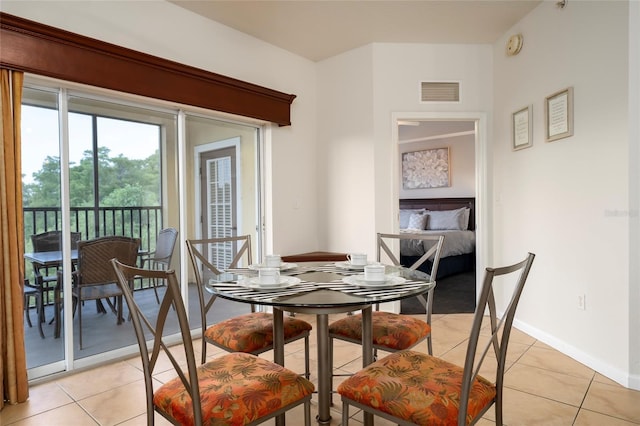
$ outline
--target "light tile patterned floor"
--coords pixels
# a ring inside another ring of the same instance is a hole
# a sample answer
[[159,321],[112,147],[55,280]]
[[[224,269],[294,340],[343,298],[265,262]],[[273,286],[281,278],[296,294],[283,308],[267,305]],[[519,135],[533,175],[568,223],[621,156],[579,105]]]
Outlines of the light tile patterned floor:
[[[508,361],[509,367],[505,377],[505,393],[504,416],[506,425],[536,425],[619,426],[640,424],[640,392],[627,389],[521,332],[514,330],[510,344]],[[146,425],[144,384],[138,357],[66,376],[31,387],[29,402],[7,407],[0,413],[0,425]],[[466,340],[471,321],[471,314],[434,315],[434,354],[457,363],[462,363],[466,346]],[[337,341],[335,351],[335,367],[342,371],[351,372],[360,368],[361,362],[356,346]],[[302,372],[304,364],[303,342],[287,344],[285,364],[292,369]],[[288,412],[286,424],[296,426],[302,424],[301,409]],[[335,397],[332,425],[339,425],[341,420],[339,398]],[[166,381],[171,375],[166,364],[155,377],[160,382]],[[492,409],[478,424],[482,426],[493,424],[494,415]],[[311,365],[314,372],[316,367],[315,336],[312,336]],[[352,409],[353,425],[361,424],[362,414]],[[388,426],[392,423],[376,417],[376,426]],[[156,424],[162,426],[170,424],[156,414]],[[214,357],[221,353],[210,348],[207,355]],[[314,324],[315,318],[299,315]],[[196,341],[197,357],[200,352],[200,341]],[[426,352],[426,343],[417,348]],[[266,352],[265,357],[269,358],[273,355]]]

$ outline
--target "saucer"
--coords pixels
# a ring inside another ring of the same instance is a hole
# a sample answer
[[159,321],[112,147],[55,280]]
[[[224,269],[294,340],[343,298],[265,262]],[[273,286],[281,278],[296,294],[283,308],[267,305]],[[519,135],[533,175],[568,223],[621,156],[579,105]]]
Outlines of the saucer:
[[[295,263],[290,263],[282,262],[279,267],[280,271],[284,271],[292,269],[297,268],[297,264]],[[252,264],[254,265],[249,265],[248,269],[253,270],[258,270],[261,268],[265,268],[269,267],[264,264]]]
[[397,276],[386,275],[385,280],[377,281],[365,280],[363,273],[358,275],[345,276],[341,279],[345,283],[359,287],[365,287],[369,288],[376,287],[385,287],[394,286],[406,282],[405,278]]
[[352,270],[359,270],[363,271],[365,266],[376,263],[378,262],[368,261],[367,265],[354,265],[352,264],[348,261],[340,261],[342,262],[337,262],[336,261],[335,266],[341,269]]
[[261,283],[259,277],[253,277],[242,283],[241,285],[250,289],[267,291],[272,290],[276,290],[288,288],[301,282],[299,278],[295,277],[285,276],[281,276],[279,282],[274,284],[267,284]]

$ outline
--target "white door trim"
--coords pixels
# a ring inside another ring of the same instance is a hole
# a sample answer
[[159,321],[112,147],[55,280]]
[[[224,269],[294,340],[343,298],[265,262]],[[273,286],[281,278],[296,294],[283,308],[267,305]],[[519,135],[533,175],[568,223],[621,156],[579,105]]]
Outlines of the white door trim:
[[[482,112],[392,112],[392,140],[394,147],[398,147],[398,120],[455,120],[474,121],[476,125],[475,151],[476,221],[476,287],[481,286],[481,277],[486,266],[492,264],[492,250],[493,244],[491,235],[488,231],[492,212],[489,201],[488,162],[488,118],[486,113]],[[399,199],[400,174],[399,169],[399,149],[393,149],[393,190],[395,200]],[[475,294],[481,294],[477,290]],[[397,311],[399,312],[399,305]]]

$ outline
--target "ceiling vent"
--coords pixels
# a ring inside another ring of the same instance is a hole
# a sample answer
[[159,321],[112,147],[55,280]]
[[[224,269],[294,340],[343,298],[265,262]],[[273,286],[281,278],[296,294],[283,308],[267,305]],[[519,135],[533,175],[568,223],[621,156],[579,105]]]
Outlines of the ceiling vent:
[[460,90],[460,82],[421,82],[421,102],[459,102],[460,100],[459,94]]

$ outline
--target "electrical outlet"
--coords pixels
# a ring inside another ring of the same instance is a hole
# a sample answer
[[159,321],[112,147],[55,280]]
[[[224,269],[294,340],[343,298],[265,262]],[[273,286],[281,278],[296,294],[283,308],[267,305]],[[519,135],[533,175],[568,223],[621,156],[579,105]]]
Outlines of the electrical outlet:
[[586,295],[583,294],[578,296],[578,309],[581,310],[586,310]]

